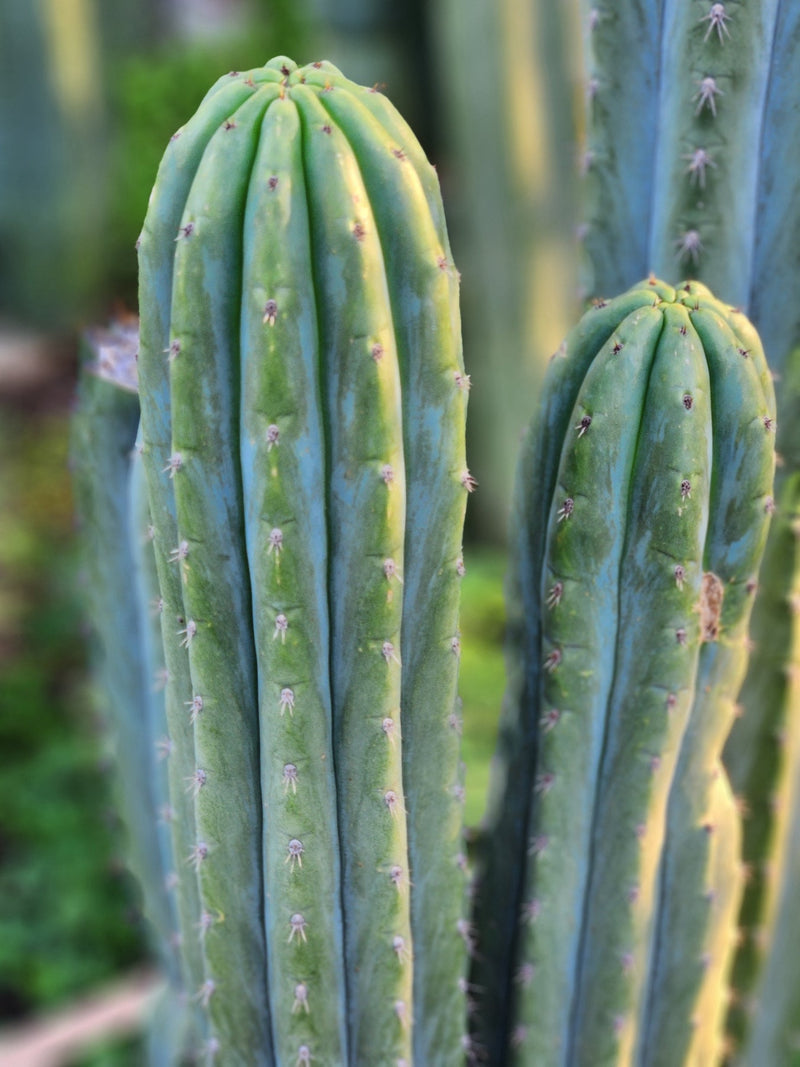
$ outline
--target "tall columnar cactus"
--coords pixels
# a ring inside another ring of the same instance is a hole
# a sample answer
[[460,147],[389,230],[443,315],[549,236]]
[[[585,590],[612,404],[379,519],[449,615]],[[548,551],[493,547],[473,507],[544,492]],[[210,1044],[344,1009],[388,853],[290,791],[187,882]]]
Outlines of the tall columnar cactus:
[[797,945],[797,870],[800,863],[795,825],[800,821],[800,576],[800,355],[797,349],[788,361],[782,381],[784,427],[776,515],[768,541],[751,627],[753,647],[749,670],[740,695],[740,713],[724,751],[725,764],[743,812],[743,857],[748,873],[740,918],[740,941],[732,977],[732,1001],[729,1017],[730,1044],[741,1052],[737,1062],[748,1064],[789,1062],[791,1040],[800,1053],[800,1001],[775,988],[800,989],[800,956]]
[[493,1063],[674,1065],[716,1062],[723,1035],[725,978],[731,962],[742,883],[739,814],[719,760],[747,659],[746,626],[772,504],[774,397],[762,349],[749,322],[696,282],[674,289],[652,278],[610,302],[599,301],[581,320],[551,361],[540,412],[523,451],[517,486],[516,537],[509,591],[511,680],[505,704],[478,886],[477,924],[481,934],[475,969],[477,1031]]
[[589,268],[589,294],[617,293],[651,271],[670,279],[688,273],[709,285],[719,297],[746,310],[759,331],[772,369],[779,372],[800,334],[800,316],[795,291],[800,241],[800,112],[796,91],[800,70],[800,8],[787,0],[749,0],[745,3],[704,0],[573,0],[580,8],[584,26],[586,129],[581,165],[585,174],[586,210],[582,230]]
[[141,476],[142,468],[135,446],[139,417],[135,365],[138,337],[135,323],[87,334],[82,350],[82,367],[71,437],[71,462],[94,658],[113,750],[127,861],[141,888],[144,917],[148,922],[150,939],[168,981],[169,1025],[156,1023],[150,1044],[153,1064],[169,1064],[183,1050],[184,1030],[178,1023],[177,999],[183,995],[184,978],[176,950],[177,918],[169,874],[173,867],[168,821],[169,811],[168,788],[160,758],[166,744],[160,634],[153,634],[153,590],[147,578],[154,559],[148,535],[149,517]]
[[408,127],[381,94],[355,86],[326,62],[301,68],[280,57],[261,69],[222,77],[164,154],[140,242],[142,439],[161,595],[171,785],[179,903],[190,984],[208,1019],[207,1054],[225,1064],[460,1063],[463,1054],[468,927],[461,822],[462,787],[456,698],[461,530],[470,477],[465,465],[463,434],[468,383],[461,363],[457,291],[436,178]]

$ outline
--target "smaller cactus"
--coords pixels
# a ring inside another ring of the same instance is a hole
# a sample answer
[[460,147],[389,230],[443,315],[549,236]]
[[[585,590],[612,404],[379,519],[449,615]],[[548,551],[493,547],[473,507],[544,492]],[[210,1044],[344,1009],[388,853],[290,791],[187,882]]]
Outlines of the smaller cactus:
[[[652,278],[614,300],[596,302],[551,360],[541,415],[525,446],[518,479],[518,536],[509,591],[511,680],[507,696],[478,891],[480,943],[474,981],[486,996],[478,1032],[498,1058],[510,1034],[512,1063],[714,1062],[722,1027],[720,986],[732,955],[739,894],[738,815],[718,763],[746,658],[745,629],[771,509],[774,398],[762,351],[750,325],[695,282],[673,289]],[[678,957],[689,963],[681,975],[673,966]]]

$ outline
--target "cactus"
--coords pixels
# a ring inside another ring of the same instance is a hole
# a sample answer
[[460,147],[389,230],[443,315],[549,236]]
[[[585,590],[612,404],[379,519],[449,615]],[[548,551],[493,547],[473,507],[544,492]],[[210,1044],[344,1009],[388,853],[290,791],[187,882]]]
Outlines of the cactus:
[[171,824],[180,865],[177,894],[191,991],[208,1018],[206,1053],[226,1064],[461,1062],[465,1020],[465,975],[469,934],[461,825],[461,776],[456,699],[461,528],[471,477],[465,465],[463,431],[468,381],[461,362],[457,292],[436,177],[407,126],[382,95],[353,85],[327,62],[300,68],[281,56],[261,69],[221,78],[164,154],[139,245],[140,269],[142,442],[162,603],[171,796],[184,799]]
[[[794,472],[784,485],[760,580],[760,590],[753,615],[754,654],[740,698],[741,712],[724,752],[726,766],[743,812],[743,857],[748,874],[739,920],[740,940],[732,974],[733,997],[728,1020],[731,1051],[742,1050],[734,1062],[748,1064],[789,1062],[789,1038],[794,1028],[797,1041],[797,1003],[787,1006],[786,995],[800,987],[796,935],[796,884],[799,850],[793,825],[797,823],[800,810],[800,731],[798,727],[800,652],[797,621],[798,573],[798,523],[800,519],[800,474]],[[781,1051],[778,1041],[788,1042]]]
[[[725,765],[743,812],[743,857],[748,873],[740,917],[740,942],[732,975],[733,995],[728,1021],[731,1048],[743,1046],[740,1063],[784,1062],[788,1047],[780,1053],[775,1034],[796,1032],[796,1010],[788,1010],[784,995],[776,996],[775,983],[797,988],[800,983],[797,950],[791,938],[797,915],[791,911],[797,857],[793,856],[792,827],[800,811],[800,730],[798,726],[800,649],[798,642],[798,521],[800,517],[800,438],[797,431],[800,412],[800,351],[793,352],[782,381],[784,430],[782,464],[778,471],[778,508],[767,546],[751,628],[753,651],[749,670],[740,695],[740,714],[724,750]],[[751,1020],[754,1026],[752,1035],[746,1036]],[[766,960],[769,970],[761,977]]]
[[160,758],[165,742],[163,671],[160,659],[160,634],[152,634],[154,616],[148,574],[154,560],[147,536],[149,521],[135,442],[139,420],[135,364],[137,333],[135,322],[115,324],[111,329],[87,333],[82,349],[82,366],[71,436],[71,462],[86,581],[88,614],[93,633],[92,647],[117,768],[119,803],[125,825],[127,862],[142,888],[143,908],[150,940],[168,983],[163,1000],[171,1006],[169,1020],[154,1018],[150,1038],[152,1064],[171,1064],[184,1047],[184,1026],[192,1025],[179,1004],[185,982],[175,947],[177,916],[167,874],[173,868],[167,822],[169,804],[167,783]]
[[708,285],[720,298],[745,310],[758,330],[772,368],[780,373],[800,330],[794,282],[800,225],[798,152],[800,121],[795,89],[800,72],[800,10],[797,5],[766,0],[737,4],[695,0],[649,0],[638,3],[627,1],[613,5],[581,3],[585,43],[584,88],[586,103],[586,138],[582,154],[587,210],[581,231],[587,256],[587,293],[618,292],[651,271],[669,279],[686,272]]
[[738,814],[719,761],[746,660],[746,625],[772,503],[774,396],[764,357],[753,328],[696,282],[675,289],[652,279],[588,311],[553,358],[545,384],[540,413],[523,450],[517,485],[516,537],[509,588],[509,681],[479,871],[477,922],[482,937],[473,974],[478,990],[477,1033],[493,1063],[712,1063],[720,1048],[725,1000],[721,992],[732,955],[741,885]]

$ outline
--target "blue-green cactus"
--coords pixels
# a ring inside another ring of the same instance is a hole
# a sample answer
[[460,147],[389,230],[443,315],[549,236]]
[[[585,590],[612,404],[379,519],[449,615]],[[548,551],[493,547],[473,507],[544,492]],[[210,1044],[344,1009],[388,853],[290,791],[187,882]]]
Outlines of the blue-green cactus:
[[524,448],[517,484],[516,540],[509,590],[511,680],[506,700],[478,887],[479,946],[474,982],[483,991],[476,1028],[493,1063],[712,1063],[720,1048],[725,1001],[718,995],[732,956],[741,883],[738,815],[719,762],[747,655],[745,630],[772,503],[774,396],[761,349],[750,325],[696,282],[673,289],[653,279],[589,310],[552,359],[540,410]]
[[139,420],[135,358],[139,338],[135,322],[89,333],[84,340],[77,402],[71,430],[71,461],[76,508],[80,529],[88,613],[102,703],[107,715],[117,771],[120,807],[125,827],[127,860],[141,887],[144,914],[149,924],[149,939],[167,979],[166,1001],[169,1005],[169,1021],[156,1015],[151,1036],[152,1064],[170,1064],[189,1046],[188,1027],[194,1024],[180,1003],[187,977],[176,948],[181,935],[174,896],[172,843],[169,829],[172,813],[166,772],[168,747],[164,701],[165,674],[161,647],[157,589],[152,581],[154,564],[148,506],[136,437]]
[[468,937],[456,699],[461,532],[466,496],[473,484],[464,457],[463,431],[468,381],[461,362],[457,290],[436,177],[407,126],[381,94],[355,86],[326,62],[300,68],[280,57],[262,69],[222,77],[165,152],[140,241],[142,436],[161,595],[173,780],[188,779],[191,811],[171,824],[182,856],[177,897],[186,927],[196,928],[186,970],[209,1023],[205,1050],[225,1064],[462,1062]]
[[745,310],[758,329],[772,369],[780,373],[800,330],[800,317],[794,292],[800,229],[798,148],[800,127],[795,88],[800,74],[800,11],[795,4],[773,0],[721,3],[710,0],[627,0],[613,4],[576,0],[584,26],[585,141],[581,152],[585,177],[585,210],[581,231],[587,256],[586,288],[590,296],[618,292],[651,271],[671,280],[687,273],[708,285],[720,298]]

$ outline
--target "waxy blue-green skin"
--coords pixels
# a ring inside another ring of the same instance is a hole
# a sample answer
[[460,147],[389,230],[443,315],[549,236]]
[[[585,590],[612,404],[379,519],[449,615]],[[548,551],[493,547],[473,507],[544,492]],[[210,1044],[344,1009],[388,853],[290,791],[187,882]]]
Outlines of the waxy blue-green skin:
[[[479,947],[474,982],[489,993],[479,1008],[478,1030],[497,1062],[559,1064],[684,1063],[684,1055],[717,1056],[723,1031],[718,990],[732,956],[740,880],[731,792],[720,786],[719,760],[746,658],[744,631],[767,529],[774,457],[774,399],[763,356],[745,325],[732,326],[730,309],[694,282],[674,291],[653,279],[589,310],[551,362],[542,414],[535,423],[519,469],[518,500],[522,521],[509,590],[511,678],[501,731],[500,766],[490,807],[479,884],[478,925],[489,934]],[[709,952],[705,971],[674,974],[669,962],[678,943],[685,958]],[[699,852],[694,842],[713,811],[714,831]],[[711,885],[719,903],[710,916],[701,899]],[[709,1018],[696,1026],[687,1003]],[[527,853],[524,876],[513,859]]]
[[209,1019],[205,1053],[229,1064],[463,1061],[468,933],[456,695],[461,530],[469,480],[463,438],[467,387],[460,350],[457,287],[435,175],[405,123],[380,94],[355,86],[327,63],[301,68],[280,56],[261,69],[222,78],[165,153],[140,244],[142,315],[141,367],[144,449],[163,598],[174,760],[187,769],[193,837],[179,873],[197,944],[195,998]]
[[782,399],[779,432],[781,464],[776,474],[776,511],[768,542],[749,634],[753,648],[746,678],[739,695],[739,714],[724,749],[724,764],[744,817],[742,855],[748,873],[739,919],[739,942],[731,978],[732,994],[728,1017],[728,1039],[736,1064],[789,1061],[798,1032],[798,958],[795,889],[800,853],[798,849],[797,813],[800,782],[799,673],[800,654],[798,545],[800,506],[800,352],[793,351],[780,382]]
[[771,367],[779,373],[798,338],[800,326],[794,283],[800,261],[800,198],[798,194],[800,113],[796,91],[800,70],[800,8],[790,0],[753,0],[712,4],[710,0],[576,0],[570,11],[570,21],[578,10],[583,27],[582,104],[585,109],[585,142],[582,146],[584,199],[580,231],[586,253],[585,291],[603,297],[622,290],[651,270],[671,282],[687,274],[707,284],[719,298],[743,309],[757,327]]
[[[151,579],[154,562],[141,457],[136,437],[140,408],[135,392],[135,331],[116,326],[88,334],[84,341],[77,403],[71,426],[71,463],[95,666],[113,750],[127,861],[140,886],[149,939],[167,980],[161,996],[161,1005],[148,1022],[148,1042],[154,1064],[171,1064],[193,1046],[195,1037],[186,1031],[195,1013],[186,1010],[185,993],[188,975],[176,947],[179,920],[170,875],[175,867],[169,821],[168,761],[163,759],[166,733],[163,666],[157,591]],[[160,1009],[169,1010],[168,1023]]]

